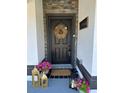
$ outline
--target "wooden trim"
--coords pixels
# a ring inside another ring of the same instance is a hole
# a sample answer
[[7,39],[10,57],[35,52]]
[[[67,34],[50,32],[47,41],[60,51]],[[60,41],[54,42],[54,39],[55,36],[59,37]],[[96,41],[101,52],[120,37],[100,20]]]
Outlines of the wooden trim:
[[90,85],[91,89],[97,89],[97,76],[92,76],[90,81]]
[[27,75],[32,75],[32,71],[35,65],[27,65]]

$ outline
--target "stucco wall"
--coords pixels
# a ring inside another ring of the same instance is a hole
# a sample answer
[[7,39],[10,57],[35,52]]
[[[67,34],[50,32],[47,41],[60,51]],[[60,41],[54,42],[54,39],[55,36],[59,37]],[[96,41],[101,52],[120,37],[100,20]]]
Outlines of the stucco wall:
[[88,71],[91,75],[92,74],[92,70],[93,56],[93,45],[94,31],[94,27],[95,11],[95,0],[79,0],[79,22],[83,20],[84,18],[88,16],[89,18],[88,23],[88,27],[84,29],[80,30],[79,29],[78,35],[77,50],[77,56],[84,66]]

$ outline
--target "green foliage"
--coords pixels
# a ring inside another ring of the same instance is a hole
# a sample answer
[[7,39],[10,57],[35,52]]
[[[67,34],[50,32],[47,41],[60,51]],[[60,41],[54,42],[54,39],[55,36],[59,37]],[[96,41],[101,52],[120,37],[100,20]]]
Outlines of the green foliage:
[[82,86],[81,85],[80,90],[84,92],[85,93],[87,93],[87,87],[88,87],[85,82],[86,81],[83,81]]
[[80,90],[85,92],[86,93],[86,85],[84,84],[83,83],[80,89]]

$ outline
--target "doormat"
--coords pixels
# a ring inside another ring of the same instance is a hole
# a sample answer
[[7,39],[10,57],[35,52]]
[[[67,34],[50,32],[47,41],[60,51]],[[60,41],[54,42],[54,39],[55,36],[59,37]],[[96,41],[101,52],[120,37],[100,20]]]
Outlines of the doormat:
[[51,71],[50,78],[69,78],[71,75],[71,70],[69,69],[52,69]]

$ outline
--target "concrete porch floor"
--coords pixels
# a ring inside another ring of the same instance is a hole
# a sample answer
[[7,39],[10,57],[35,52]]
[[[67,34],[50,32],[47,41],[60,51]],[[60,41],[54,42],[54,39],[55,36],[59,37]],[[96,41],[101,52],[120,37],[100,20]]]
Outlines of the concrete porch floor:
[[[69,88],[69,79],[49,79],[49,83],[48,87],[44,89],[40,87],[39,88],[35,88],[32,86],[32,82],[31,81],[27,81],[27,93],[80,93],[77,91]],[[97,90],[90,90],[90,93],[97,93]]]
[[77,91],[69,88],[69,79],[49,79],[49,83],[48,87],[44,89],[40,87],[39,88],[35,88],[32,86],[32,82],[31,81],[27,81],[27,93],[80,93]]

